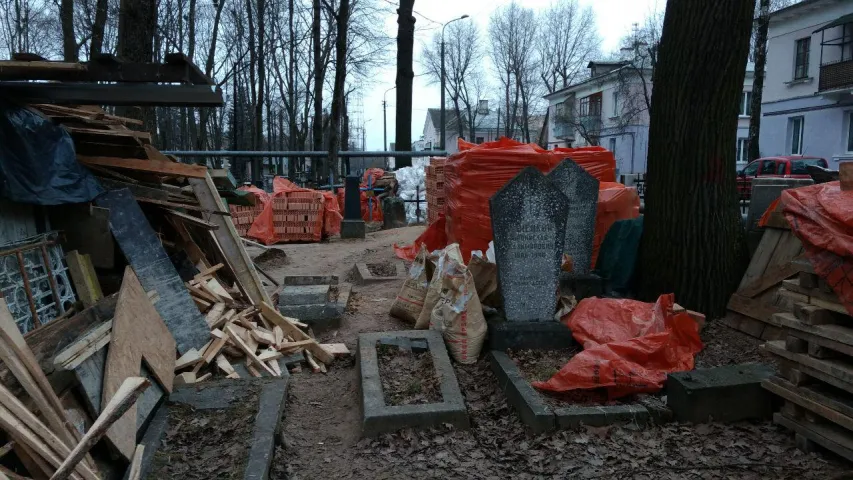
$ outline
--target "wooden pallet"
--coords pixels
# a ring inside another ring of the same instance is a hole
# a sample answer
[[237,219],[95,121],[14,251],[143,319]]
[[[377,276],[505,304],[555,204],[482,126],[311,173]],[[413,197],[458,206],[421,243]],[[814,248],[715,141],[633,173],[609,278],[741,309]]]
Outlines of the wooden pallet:
[[783,333],[771,321],[773,315],[791,310],[792,305],[790,300],[777,294],[783,281],[799,274],[803,267],[799,261],[803,259],[803,248],[801,242],[789,229],[768,227],[765,231],[760,243],[745,273],[737,290],[728,303],[729,314],[724,321],[726,325],[756,337],[766,340],[774,340],[784,338]]

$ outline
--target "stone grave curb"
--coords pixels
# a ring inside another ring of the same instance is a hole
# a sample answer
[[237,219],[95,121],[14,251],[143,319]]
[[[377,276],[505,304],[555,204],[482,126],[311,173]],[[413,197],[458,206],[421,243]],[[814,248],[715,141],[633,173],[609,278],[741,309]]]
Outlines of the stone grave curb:
[[[440,332],[430,330],[410,330],[406,331],[365,333],[359,335],[357,360],[363,417],[363,436],[370,437],[412,427],[424,428],[437,427],[445,423],[451,424],[458,429],[466,429],[470,428],[467,410],[449,357]],[[376,346],[380,340],[401,337],[427,340],[435,369],[441,378],[442,403],[416,405],[390,406],[385,404],[380,377]]]
[[[224,409],[241,400],[240,392],[246,389],[246,381],[263,385],[258,399],[259,405],[254,424],[246,467],[243,478],[247,480],[265,480],[269,478],[269,471],[273,458],[276,432],[279,428],[285,408],[289,375],[281,378],[224,379],[203,384],[195,384],[183,385],[175,388],[169,398],[157,411],[140,443],[145,445],[140,478],[146,478],[169,424],[168,403],[181,403],[190,405],[197,409]],[[124,476],[126,480],[128,471]]]
[[597,427],[626,422],[645,425],[649,422],[651,416],[647,408],[638,404],[599,406],[585,406],[577,405],[553,409],[546,404],[540,395],[523,376],[517,365],[505,352],[493,350],[490,353],[491,366],[508,401],[518,413],[521,420],[533,434],[537,434],[556,429],[575,429],[583,425]]
[[284,277],[283,286],[292,287],[318,285],[327,285],[338,288],[338,297],[334,303],[329,302],[313,304],[282,305],[280,300],[278,304],[278,311],[285,316],[295,318],[309,325],[315,333],[339,328],[341,324],[341,319],[346,310],[353,286],[351,283],[340,283],[337,275],[295,275]]
[[368,269],[367,263],[356,263],[353,269],[354,276],[358,283],[362,285],[372,283],[395,280],[404,280],[407,278],[407,274],[404,262],[400,261],[396,261],[394,264],[396,271],[396,275],[387,277],[374,276]]
[[289,275],[284,277],[282,285],[289,286],[324,285],[322,284],[331,285],[338,285],[338,275]]

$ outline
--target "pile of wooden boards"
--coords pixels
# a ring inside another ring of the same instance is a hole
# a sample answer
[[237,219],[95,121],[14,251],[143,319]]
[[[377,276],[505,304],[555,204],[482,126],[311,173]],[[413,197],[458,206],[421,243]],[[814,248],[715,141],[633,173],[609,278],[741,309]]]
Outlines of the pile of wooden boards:
[[780,340],[784,335],[772,321],[773,315],[791,310],[793,305],[790,299],[779,295],[779,289],[783,281],[797,275],[797,270],[792,262],[804,259],[802,243],[792,232],[781,211],[774,211],[770,216],[758,247],[755,252],[737,290],[730,299],[728,304],[729,314],[723,321],[729,326],[758,338],[766,340]]
[[[221,268],[220,264],[197,275],[187,286],[196,303],[204,314],[207,325],[210,329],[211,339],[203,348],[189,350],[177,360],[175,369],[178,374],[180,383],[195,383],[205,380],[218,372],[230,378],[242,377],[233,364],[242,360],[246,363],[243,375],[259,377],[264,375],[281,376],[284,367],[279,361],[286,355],[303,354],[306,362],[317,372],[326,372],[325,365],[331,363],[335,356],[349,355],[349,351],[344,344],[320,345],[306,333],[307,326],[295,319],[284,316],[264,301],[258,306],[252,306],[242,297],[237,289],[225,289],[212,275]],[[210,370],[202,374],[203,369]]]
[[764,381],[762,386],[785,401],[782,411],[774,416],[775,422],[795,432],[798,446],[808,452],[817,444],[853,462],[853,318],[825,282],[816,275],[807,261],[794,261],[791,266],[798,270],[798,278],[783,281],[779,294],[791,300],[794,306],[792,311],[772,315],[770,322],[785,333],[785,340],[767,342],[762,348],[781,363],[781,375]]

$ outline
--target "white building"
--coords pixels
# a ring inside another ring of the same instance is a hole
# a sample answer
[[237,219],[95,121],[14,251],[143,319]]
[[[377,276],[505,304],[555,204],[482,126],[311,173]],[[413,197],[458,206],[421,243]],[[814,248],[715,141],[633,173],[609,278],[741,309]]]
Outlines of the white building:
[[[612,62],[589,62],[590,78],[545,96],[549,104],[548,148],[601,145],[615,153],[618,174],[646,173],[649,123],[648,106],[652,95],[651,69],[639,69],[624,61]],[[736,149],[739,163],[747,159],[746,142],[748,134],[751,93],[753,77],[753,64],[748,64],[738,121]]]
[[[465,116],[463,115],[462,131],[464,140],[478,144],[497,140],[503,133],[504,113],[498,108],[490,108],[488,100],[480,100],[474,128],[472,133]],[[422,138],[424,150],[440,150],[440,108],[429,108],[426,115]],[[458,118],[453,109],[445,109],[445,127],[445,149],[449,155],[458,151],[457,141],[460,137],[459,132]],[[529,125],[531,140],[535,142],[539,135],[542,127],[543,116],[535,115],[531,117]],[[514,137],[517,141],[522,141],[520,132],[517,127]]]
[[853,2],[838,0],[805,0],[771,14],[768,38],[767,72],[762,101],[762,120],[760,138],[761,156],[801,154],[825,158],[832,169],[837,169],[840,161],[853,160],[853,94]]

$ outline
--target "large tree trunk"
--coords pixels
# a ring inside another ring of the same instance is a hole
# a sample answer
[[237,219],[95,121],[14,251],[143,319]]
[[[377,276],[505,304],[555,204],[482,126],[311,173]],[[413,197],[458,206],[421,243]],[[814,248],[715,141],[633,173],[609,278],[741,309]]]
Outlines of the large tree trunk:
[[[254,127],[255,136],[254,143],[257,149],[264,149],[264,131],[263,126],[265,95],[266,69],[265,68],[265,50],[266,46],[265,37],[265,0],[257,0],[257,10],[258,38],[257,43],[258,87],[255,108],[255,129]],[[256,183],[257,186],[262,187],[263,158],[257,158],[256,165],[258,169],[257,180],[262,183]]]
[[745,267],[743,232],[736,194],[734,148],[736,137],[733,121],[736,117],[743,86],[755,1],[737,0],[719,0],[697,4],[691,0],[670,0],[667,5],[656,72],[649,133],[646,209],[638,272],[641,298],[653,301],[659,294],[674,293],[677,301],[685,307],[705,313],[710,319],[725,316],[727,302]]
[[767,41],[769,25],[770,0],[760,0],[760,11],[756,26],[755,59],[755,67],[752,91],[750,120],[748,138],[748,160],[752,161],[760,157],[759,139],[761,118],[761,108],[765,75],[765,69],[767,53]]
[[[396,92],[395,151],[411,151],[412,94],[414,73],[413,68],[413,52],[415,21],[413,14],[414,0],[401,0],[398,10],[398,19]],[[398,168],[411,166],[412,158],[397,158],[394,165]]]
[[[324,73],[321,56],[321,5],[320,0],[313,0],[312,39],[313,46],[314,78],[314,114],[312,130],[313,146],[314,151],[323,151],[323,95]],[[312,161],[312,165],[314,172],[315,178],[318,182],[322,181],[328,160],[318,158]],[[324,177],[328,178],[327,173]]]
[[65,62],[74,62],[78,61],[78,52],[76,40],[74,32],[74,5],[73,0],[62,0],[60,6],[60,15],[63,43],[63,54]]
[[94,58],[101,54],[103,46],[104,32],[107,19],[108,0],[97,0],[95,14],[95,18],[92,27],[92,37],[90,47],[90,58]]
[[[213,29],[211,35],[211,42],[209,46],[207,59],[205,66],[205,72],[206,76],[211,77],[213,72],[216,48],[219,29],[222,10],[225,4],[225,0],[220,0],[217,5],[213,25]],[[215,110],[210,108],[200,108],[200,133],[197,139],[197,149],[204,150],[209,143],[207,140],[207,123],[212,109],[215,116]],[[234,80],[236,83],[236,74]]]
[[338,171],[338,152],[340,148],[340,134],[341,120],[344,109],[344,103],[346,72],[347,35],[349,16],[349,0],[341,0],[339,11],[337,15],[336,62],[331,118],[328,155],[329,161],[329,167]]
[[[288,122],[289,126],[288,141],[288,148],[291,150],[300,150],[297,147],[297,126],[296,91],[295,72],[296,66],[295,57],[296,53],[295,48],[294,13],[294,0],[289,0],[288,7],[288,27],[289,35],[288,68]],[[296,174],[296,157],[289,157],[288,163],[287,175],[289,179],[295,180]]]
[[[119,21],[117,47],[118,58],[130,62],[152,62],[154,50],[154,39],[157,22],[157,0],[121,0],[119,14]],[[153,107],[138,109],[130,107],[119,107],[116,112],[120,115],[143,120],[145,130],[156,133],[155,113]]]

